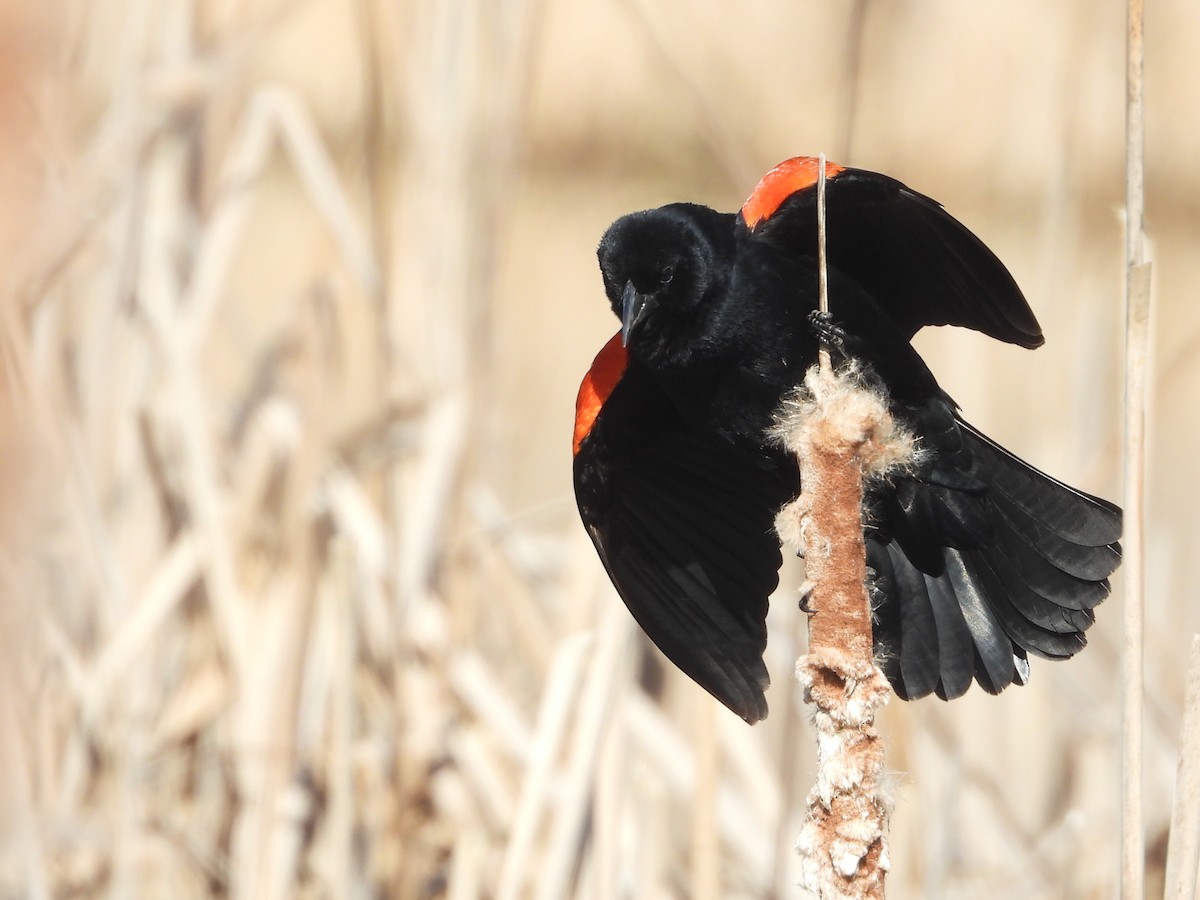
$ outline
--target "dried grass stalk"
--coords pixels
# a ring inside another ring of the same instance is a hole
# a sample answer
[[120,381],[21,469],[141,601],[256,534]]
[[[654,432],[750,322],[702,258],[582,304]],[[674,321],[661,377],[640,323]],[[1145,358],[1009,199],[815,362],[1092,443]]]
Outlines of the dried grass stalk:
[[1122,758],[1121,896],[1133,900],[1143,896],[1145,875],[1144,742],[1145,687],[1144,682],[1145,569],[1144,508],[1146,380],[1149,327],[1150,265],[1144,257],[1144,189],[1143,0],[1129,0],[1127,9],[1126,134],[1126,328],[1124,422],[1124,600],[1122,666]]
[[1167,853],[1164,897],[1170,900],[1187,900],[1195,897],[1200,863],[1200,633],[1192,637],[1183,719],[1181,727],[1175,793]]

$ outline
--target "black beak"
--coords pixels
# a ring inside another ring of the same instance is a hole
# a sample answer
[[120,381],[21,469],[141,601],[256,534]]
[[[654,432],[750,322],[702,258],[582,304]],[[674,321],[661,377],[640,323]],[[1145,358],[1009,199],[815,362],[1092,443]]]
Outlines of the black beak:
[[645,308],[645,297],[634,288],[632,281],[628,281],[624,287],[622,299],[622,345],[627,346],[633,329],[641,318]]

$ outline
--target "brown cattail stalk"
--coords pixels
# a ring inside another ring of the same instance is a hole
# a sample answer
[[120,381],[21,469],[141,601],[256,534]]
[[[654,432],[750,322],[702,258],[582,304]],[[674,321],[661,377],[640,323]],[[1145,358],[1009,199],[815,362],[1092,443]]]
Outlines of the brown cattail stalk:
[[[782,510],[775,525],[782,539],[806,555],[807,605],[810,615],[809,653],[798,660],[796,672],[807,702],[813,705],[818,738],[818,780],[809,794],[807,818],[797,843],[805,886],[825,900],[845,898],[882,898],[889,861],[886,838],[888,806],[881,787],[885,751],[873,718],[891,693],[887,680],[875,663],[861,514],[864,481],[910,464],[916,446],[912,435],[898,428],[888,413],[886,397],[863,384],[854,365],[835,371],[827,348],[822,344],[817,365],[807,371],[804,386],[778,413],[775,437],[799,458],[802,495]],[[825,157],[821,153],[817,181],[818,284],[819,311],[830,310],[826,266]]]
[[888,414],[886,398],[862,385],[853,367],[837,371],[814,366],[807,375],[804,388],[780,413],[776,435],[800,460],[802,495],[780,513],[775,526],[784,540],[805,552],[810,620],[810,651],[797,662],[797,676],[811,705],[818,736],[818,781],[809,793],[807,819],[796,845],[803,859],[804,884],[824,899],[883,897],[889,862],[885,832],[889,806],[881,788],[885,751],[874,721],[876,712],[887,700],[891,689],[874,659],[861,514],[864,481],[910,463],[914,448],[913,436],[898,428]]

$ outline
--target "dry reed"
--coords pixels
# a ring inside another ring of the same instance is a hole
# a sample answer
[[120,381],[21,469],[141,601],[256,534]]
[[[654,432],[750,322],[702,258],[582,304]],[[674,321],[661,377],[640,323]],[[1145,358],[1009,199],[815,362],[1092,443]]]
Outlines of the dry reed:
[[1127,5],[1125,266],[1126,270],[1126,330],[1124,416],[1124,588],[1122,665],[1123,691],[1122,714],[1122,813],[1121,896],[1136,900],[1144,895],[1145,869],[1144,753],[1145,667],[1145,444],[1146,378],[1149,332],[1151,268],[1144,251],[1144,14],[1141,0],[1129,0]]

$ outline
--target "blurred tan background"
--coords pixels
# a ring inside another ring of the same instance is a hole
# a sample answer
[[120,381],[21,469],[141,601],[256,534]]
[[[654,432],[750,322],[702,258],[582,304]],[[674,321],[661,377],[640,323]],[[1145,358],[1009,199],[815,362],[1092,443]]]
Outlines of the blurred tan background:
[[[752,730],[648,653],[596,560],[573,510],[569,444],[575,387],[616,324],[602,297],[593,251],[606,224],[624,212],[685,198],[732,211],[775,162],[803,153],[886,172],[943,202],[1007,262],[1041,320],[1048,343],[1035,354],[946,329],[917,338],[933,369],[973,423],[1033,463],[1090,491],[1120,499],[1124,5],[1116,2],[786,2],[379,0],[116,0],[0,6],[0,248],[3,252],[3,551],[0,555],[0,897],[629,898],[801,897],[791,843],[812,771],[813,737],[789,677],[802,637],[790,564],[771,614],[772,718]],[[1034,660],[1032,684],[1002,695],[890,705],[884,723],[894,781],[892,897],[1115,897],[1118,849],[1120,576],[1083,655],[1066,665]],[[1147,13],[1147,228],[1155,274],[1150,435],[1146,797],[1150,888],[1162,876],[1188,639],[1200,626],[1192,563],[1197,546],[1200,230],[1200,7],[1164,0]]]

